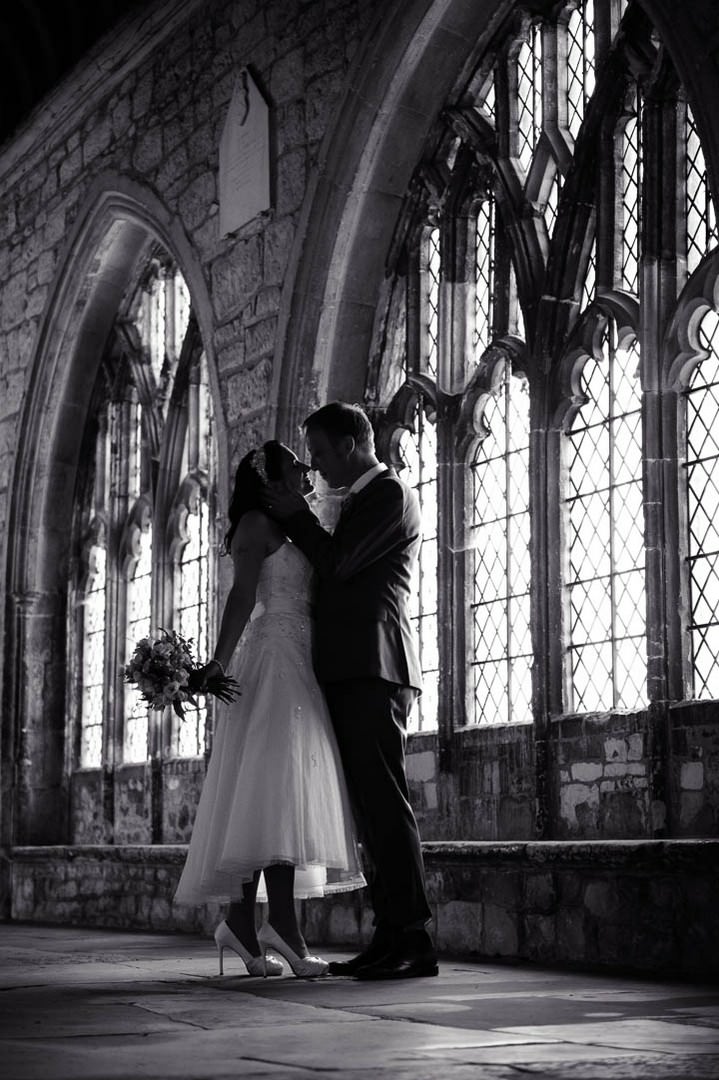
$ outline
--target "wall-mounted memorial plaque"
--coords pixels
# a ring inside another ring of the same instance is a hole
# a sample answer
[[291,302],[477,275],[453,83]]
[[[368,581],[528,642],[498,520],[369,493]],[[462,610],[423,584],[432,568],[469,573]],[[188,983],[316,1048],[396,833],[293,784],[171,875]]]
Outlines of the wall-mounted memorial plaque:
[[249,70],[245,68],[238,75],[222,133],[219,151],[220,236],[234,231],[271,205],[270,182],[269,109]]

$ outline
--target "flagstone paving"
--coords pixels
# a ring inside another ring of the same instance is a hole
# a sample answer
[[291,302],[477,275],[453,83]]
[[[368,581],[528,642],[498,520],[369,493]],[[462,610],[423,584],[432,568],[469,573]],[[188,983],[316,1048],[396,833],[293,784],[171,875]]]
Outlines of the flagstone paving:
[[[218,976],[213,943],[199,937],[0,923],[0,1075],[6,1080],[100,1080],[131,1077],[222,1080],[227,1077],[287,1078],[321,1076],[357,1080],[507,1080],[525,1075],[542,1078],[642,1080],[719,1079],[719,987],[680,981],[546,969],[493,962],[443,959],[438,978],[380,983],[331,978],[304,982],[289,976],[264,980],[246,975],[241,961],[226,953],[224,978]],[[325,956],[346,955],[330,949]]]

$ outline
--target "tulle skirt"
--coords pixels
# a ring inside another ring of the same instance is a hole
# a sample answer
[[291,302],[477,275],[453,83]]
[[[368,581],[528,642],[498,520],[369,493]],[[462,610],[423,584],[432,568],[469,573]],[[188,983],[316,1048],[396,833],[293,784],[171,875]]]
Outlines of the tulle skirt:
[[[242,887],[258,870],[277,863],[295,865],[295,894],[299,899],[359,888],[364,884],[353,821],[336,741],[324,697],[314,675],[311,660],[311,622],[307,616],[268,613],[252,622],[245,633],[233,673],[241,686],[241,696],[230,705],[220,707],[213,746],[186,862],[174,899],[185,904],[242,898]],[[266,897],[261,881],[258,900]]]

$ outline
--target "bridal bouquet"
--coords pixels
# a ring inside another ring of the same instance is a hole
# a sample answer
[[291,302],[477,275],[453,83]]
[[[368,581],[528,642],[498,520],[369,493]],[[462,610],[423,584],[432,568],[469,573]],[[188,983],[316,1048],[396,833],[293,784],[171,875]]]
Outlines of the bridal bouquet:
[[[136,685],[142,697],[152,709],[161,710],[170,705],[180,718],[184,718],[184,704],[188,702],[197,706],[191,685],[193,675],[200,667],[193,658],[191,649],[192,641],[184,638],[176,632],[160,629],[162,636],[152,642],[148,636],[138,642],[130,660],[124,669],[124,678],[126,682]],[[203,691],[217,697],[224,702],[231,702],[239,692],[238,683],[228,675],[216,675],[207,680]]]

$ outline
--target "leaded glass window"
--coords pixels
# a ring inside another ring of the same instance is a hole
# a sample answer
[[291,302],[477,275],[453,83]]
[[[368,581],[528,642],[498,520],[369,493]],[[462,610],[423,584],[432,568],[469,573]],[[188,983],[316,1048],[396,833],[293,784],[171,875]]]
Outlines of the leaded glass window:
[[566,95],[567,105],[567,126],[572,138],[576,140],[583,122],[587,104],[593,94],[595,83],[594,0],[589,0],[583,7],[578,7],[571,12],[567,25]]
[[404,467],[403,478],[416,491],[420,505],[422,524],[422,541],[418,560],[416,586],[410,601],[410,616],[417,632],[420,662],[423,675],[423,692],[416,705],[411,721],[411,730],[427,730],[437,726],[439,672],[437,587],[438,573],[437,454],[436,427],[427,419],[421,399],[415,414],[415,431],[403,431],[399,444],[400,456]]
[[422,341],[423,352],[422,357],[422,370],[432,377],[436,379],[438,366],[439,328],[440,264],[440,242],[439,229],[437,227],[425,229],[422,246],[422,259],[420,268],[422,285],[422,324],[423,328]]
[[716,244],[718,239],[715,210],[708,185],[706,163],[691,109],[687,107],[686,111],[684,156],[685,178],[686,244],[687,269],[689,273],[693,272],[710,249]]
[[475,231],[474,320],[474,344],[475,354],[478,359],[488,346],[492,336],[493,316],[493,305],[495,286],[494,250],[495,230],[495,212],[493,199],[483,199],[478,208]]
[[[187,515],[186,527],[187,541],[183,548],[178,570],[178,594],[176,616],[179,632],[185,638],[192,641],[197,656],[208,657],[208,604],[210,585],[210,524],[207,504],[202,498],[198,498],[195,510]],[[205,709],[199,706],[187,705],[184,718],[179,724],[177,741],[179,757],[199,755],[204,750]]]
[[542,40],[540,24],[536,23],[530,27],[528,40],[522,42],[516,57],[516,154],[522,169],[527,175],[541,133],[543,116],[542,87]]
[[83,605],[82,678],[80,767],[98,768],[102,762],[102,747],[104,708],[104,692],[106,603],[106,552],[103,545],[93,544],[88,554],[88,567],[89,575]]
[[[164,252],[155,249],[148,257],[140,279],[120,312],[98,378],[97,401],[88,425],[99,423],[100,431],[88,432],[88,471],[83,497],[78,500],[78,535],[83,547],[80,570],[83,585],[78,600],[78,638],[79,764],[96,769],[103,764],[103,747],[126,763],[144,762],[160,737],[164,753],[192,755],[204,752],[207,708],[189,709],[185,726],[173,727],[174,715],[150,728],[148,708],[135,687],[123,684],[119,673],[140,639],[174,627],[193,641],[196,656],[203,659],[208,652],[213,574],[215,461],[212,410],[205,359],[191,312],[187,287],[177,268]],[[182,365],[182,390],[178,392],[178,376]]]
[[640,708],[646,703],[645,572],[642,488],[641,404],[636,343],[620,348],[614,324],[610,322],[604,336],[601,358],[588,358],[583,368],[582,380],[586,403],[577,414],[568,433],[568,485],[567,496],[569,565],[567,585],[570,640],[568,658],[574,712]]
[[619,190],[621,194],[617,215],[618,236],[617,241],[620,253],[620,268],[618,286],[637,296],[639,285],[639,235],[641,182],[641,149],[640,100],[639,92],[635,88],[627,116],[620,123],[617,133],[619,148],[618,160],[619,170]]
[[[663,42],[644,5],[623,0],[568,0],[562,5],[518,5],[513,23],[503,23],[432,128],[408,192],[389,272],[406,280],[406,291],[393,289],[390,317],[377,323],[391,335],[381,361],[396,368],[369,389],[375,409],[383,391],[407,378],[420,398],[427,384],[436,446],[437,563],[441,583],[436,597],[440,740],[445,709],[457,725],[529,721],[533,707],[547,714],[642,709],[692,666],[684,655],[679,670],[661,653],[682,635],[662,637],[657,612],[666,610],[665,582],[646,581],[646,558],[665,548],[667,522],[654,512],[657,462],[685,462],[689,550],[675,551],[673,579],[684,582],[682,595],[672,599],[691,646],[696,696],[719,696],[715,565],[719,574],[719,539],[713,548],[716,399],[714,315],[706,317],[701,331],[708,357],[698,364],[686,393],[687,446],[666,446],[662,393],[663,335],[693,274],[704,274],[718,235],[709,179],[688,92],[673,66],[671,43]],[[402,440],[402,454],[415,486],[430,456],[418,446],[428,422],[426,412]],[[414,613],[435,611],[435,594],[424,578]],[[410,354],[405,372],[397,372],[403,353]]]
[[688,558],[691,604],[690,629],[694,685],[692,693],[695,698],[719,698],[719,313],[709,310],[703,317],[699,332],[700,342],[705,353],[694,369],[685,395],[686,407],[686,482],[689,549]]
[[[214,426],[204,353],[192,372],[189,390],[189,412],[193,422],[186,438],[183,459],[184,482],[181,486],[181,499],[178,517],[180,535],[178,545],[180,553],[176,563],[175,586],[175,626],[183,637],[192,641],[195,655],[203,658],[209,656],[210,642],[208,630],[213,618],[211,583],[214,579],[212,532],[212,493],[207,481],[215,472]],[[175,748],[180,757],[201,755],[205,748],[205,735],[208,722],[208,704],[206,699],[199,699],[197,706],[186,705],[184,719],[176,721]]]
[[[138,534],[139,554],[132,568],[126,590],[126,617],[125,658],[129,658],[137,642],[151,634],[152,595],[152,530],[149,526]],[[123,760],[127,762],[137,762],[146,760],[148,753],[148,708],[134,686],[125,683],[125,720],[123,736]]]
[[498,389],[483,402],[480,424],[487,432],[471,455],[467,474],[469,518],[467,547],[470,557],[468,566],[471,627],[467,716],[469,722],[488,724],[531,720],[531,684],[532,648],[530,629],[530,585],[531,579],[529,493],[529,397],[527,380],[521,375],[512,375],[505,365]]

